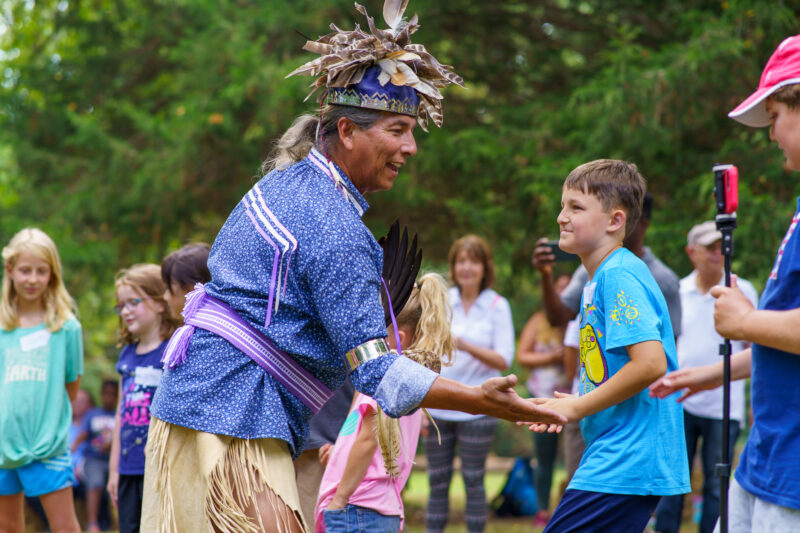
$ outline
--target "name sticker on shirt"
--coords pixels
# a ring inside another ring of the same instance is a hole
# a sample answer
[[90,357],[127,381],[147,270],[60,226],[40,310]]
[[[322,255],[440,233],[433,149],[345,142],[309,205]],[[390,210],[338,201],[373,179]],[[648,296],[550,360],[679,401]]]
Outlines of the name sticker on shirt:
[[588,307],[592,305],[593,301],[593,297],[595,292],[596,286],[596,281],[586,285],[583,290],[583,303],[584,307]]
[[47,345],[51,336],[51,332],[45,329],[19,338],[22,351],[30,351]]
[[138,385],[146,387],[158,387],[163,372],[162,369],[152,367],[151,365],[147,367],[137,367],[135,370],[134,382]]

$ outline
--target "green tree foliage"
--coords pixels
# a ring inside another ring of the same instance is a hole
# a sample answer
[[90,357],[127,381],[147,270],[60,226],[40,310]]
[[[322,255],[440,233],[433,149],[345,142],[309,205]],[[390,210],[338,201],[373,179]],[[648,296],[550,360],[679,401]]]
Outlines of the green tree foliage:
[[[415,0],[408,9],[419,13],[423,28],[415,37],[465,78],[468,89],[451,88],[446,91],[445,128],[417,136],[419,150],[391,192],[374,195],[365,221],[378,234],[397,216],[420,233],[429,267],[442,267],[451,241],[468,231],[483,235],[493,244],[499,269],[499,290],[512,299],[518,326],[537,303],[537,279],[528,262],[537,237],[556,235],[561,181],[577,164],[599,157],[623,158],[638,163],[657,201],[647,244],[682,276],[691,269],[683,251],[686,230],[694,223],[712,215],[710,166],[716,162],[736,162],[742,174],[740,218],[734,267],[758,284],[764,279],[794,206],[795,178],[782,169],[782,154],[768,141],[768,131],[743,128],[726,117],[728,111],[755,88],[763,65],[775,46],[798,27],[797,2],[769,0],[736,1],[560,0],[527,1]],[[154,261],[189,239],[211,241],[228,213],[257,177],[260,163],[295,116],[315,109],[315,101],[303,102],[309,80],[283,77],[310,56],[301,50],[305,35],[315,38],[328,31],[329,21],[348,28],[360,17],[348,0],[40,0],[0,0],[0,238],[4,242],[22,226],[35,224],[50,232],[60,245],[70,289],[78,298],[94,372],[107,371],[114,352],[113,273],[135,262]],[[382,1],[366,2],[366,8],[379,19]]]

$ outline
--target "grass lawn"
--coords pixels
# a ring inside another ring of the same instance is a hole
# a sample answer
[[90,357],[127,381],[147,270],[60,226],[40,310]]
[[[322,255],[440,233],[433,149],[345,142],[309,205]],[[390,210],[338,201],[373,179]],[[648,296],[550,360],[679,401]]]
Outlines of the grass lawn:
[[[407,533],[421,533],[425,531],[424,524],[425,510],[429,493],[427,474],[424,470],[413,470],[403,494],[406,517],[406,526],[403,530]],[[463,481],[459,472],[455,472],[450,488],[450,520],[445,533],[456,533],[467,532],[464,520],[465,497]],[[524,517],[511,519],[495,517],[490,510],[485,533],[512,533],[523,532],[536,533],[541,532],[543,528],[533,528],[532,523],[532,517]],[[505,481],[507,473],[489,471],[485,478],[486,493],[489,500],[499,493]],[[559,487],[564,477],[564,471],[555,471],[553,485],[554,489]]]

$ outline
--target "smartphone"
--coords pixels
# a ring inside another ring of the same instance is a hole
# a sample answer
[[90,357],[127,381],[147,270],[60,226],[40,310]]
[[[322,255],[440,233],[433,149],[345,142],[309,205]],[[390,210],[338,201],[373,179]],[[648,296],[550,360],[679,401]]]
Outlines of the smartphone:
[[713,167],[713,171],[715,176],[715,187],[714,191],[718,213],[732,214],[735,213],[738,207],[738,169],[735,165],[729,164],[718,164]]
[[549,241],[543,244],[550,248],[552,253],[555,257],[555,261],[558,262],[579,261],[579,258],[577,255],[566,252],[559,248],[557,241]]

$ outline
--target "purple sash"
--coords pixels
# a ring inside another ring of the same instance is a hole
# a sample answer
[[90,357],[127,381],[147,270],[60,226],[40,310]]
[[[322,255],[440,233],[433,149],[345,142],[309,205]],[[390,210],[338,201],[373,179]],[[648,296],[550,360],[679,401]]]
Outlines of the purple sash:
[[222,337],[247,355],[286,388],[316,414],[333,394],[327,387],[286,353],[280,350],[265,336],[255,329],[224,303],[206,294],[202,284],[197,284],[194,291],[188,294],[183,313],[185,324],[172,335],[166,348],[162,360],[168,369],[174,369],[185,361],[189,343],[196,326]]

